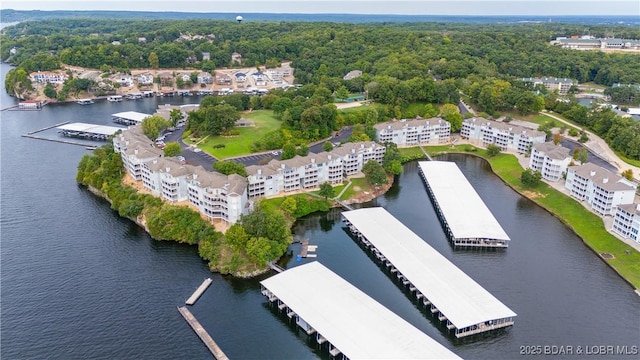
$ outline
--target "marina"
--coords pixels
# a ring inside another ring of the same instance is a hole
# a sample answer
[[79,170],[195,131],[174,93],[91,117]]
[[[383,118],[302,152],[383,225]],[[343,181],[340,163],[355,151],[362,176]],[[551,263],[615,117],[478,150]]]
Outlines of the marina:
[[178,307],[178,310],[185,320],[202,341],[209,350],[214,357],[218,360],[228,360],[228,358],[225,354],[192,313],[185,307]]
[[135,125],[141,122],[148,117],[153,116],[150,114],[133,111],[127,111],[125,112],[121,112],[112,114],[113,121],[117,123],[129,126],[131,125]]
[[94,104],[94,100],[92,99],[88,99],[89,98],[85,99],[80,99],[76,100],[76,103],[81,105],[85,105]]
[[284,312],[289,319],[295,319],[296,324],[311,337],[334,358],[349,359],[412,359],[459,359],[457,355],[449,350],[318,262],[314,261],[288,270],[261,281],[261,292],[279,312]]
[[107,99],[110,102],[122,102],[123,100],[123,96],[119,95],[110,95],[112,96],[108,96]]
[[203,282],[196,290],[185,302],[186,304],[191,306],[195,304],[195,303],[207,289],[211,284],[212,283],[212,279],[210,278],[206,278]]
[[70,123],[63,125],[57,127],[59,133],[67,137],[72,137],[90,140],[106,141],[111,136],[117,132],[122,130],[125,128],[83,123],[78,123]]
[[451,243],[456,247],[483,248],[508,248],[509,237],[455,163],[443,161],[422,161],[418,163],[420,174],[437,213]]
[[366,248],[370,250],[382,265],[389,270],[416,299],[420,303],[441,322],[446,322],[446,328],[458,338],[508,327],[514,324],[515,313],[428,244],[384,209],[380,207],[375,207],[343,212],[342,214],[349,230]]

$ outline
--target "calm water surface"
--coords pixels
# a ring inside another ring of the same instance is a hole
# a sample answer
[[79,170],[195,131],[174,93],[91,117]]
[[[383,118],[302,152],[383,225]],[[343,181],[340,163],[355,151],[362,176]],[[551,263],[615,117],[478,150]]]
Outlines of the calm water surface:
[[[259,290],[259,279],[239,280],[210,273],[194,247],[152,240],[132,222],[120,218],[102,201],[75,184],[76,164],[87,151],[82,147],[22,138],[21,134],[65,121],[112,125],[110,114],[130,110],[152,113],[165,99],[149,99],[115,104],[100,102],[86,107],[75,104],[46,106],[41,112],[7,111],[0,113],[1,151],[1,343],[2,359],[108,359],[119,358],[146,359],[206,359],[212,357],[176,310],[205,277],[211,276],[215,282],[191,310],[231,359],[298,359],[327,357],[268,307]],[[513,240],[507,252],[457,252],[450,248],[417,172],[416,163],[408,164],[389,193],[366,206],[383,206],[405,224],[517,313],[516,325],[505,332],[469,341],[457,341],[448,336],[385,275],[341,228],[339,211],[309,216],[295,224],[295,235],[310,237],[312,243],[319,245],[316,259],[463,358],[476,359],[514,359],[523,345],[561,345],[584,346],[611,345],[640,345],[640,297],[556,219],[503,185],[482,160],[463,156],[444,157],[457,163]],[[290,268],[302,264],[289,255],[283,265]],[[15,102],[3,93],[0,98],[2,109]],[[190,103],[198,99],[172,99],[173,103]],[[291,256],[298,253],[300,245],[291,245]],[[45,136],[58,137],[54,130],[41,133]],[[2,63],[2,80],[9,67]]]

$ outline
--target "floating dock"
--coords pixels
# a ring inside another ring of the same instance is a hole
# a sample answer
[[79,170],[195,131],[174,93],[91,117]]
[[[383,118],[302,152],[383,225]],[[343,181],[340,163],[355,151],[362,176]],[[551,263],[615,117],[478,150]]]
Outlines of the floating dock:
[[288,270],[261,281],[262,292],[277,309],[285,314],[309,335],[314,335],[316,341],[334,358],[339,356],[343,359],[458,359],[458,356],[376,301],[318,262],[311,262]]
[[446,232],[448,237],[454,246],[459,247],[484,248],[508,248],[509,237],[455,163],[442,161],[424,161],[419,163],[419,170],[435,209]]
[[446,321],[447,330],[452,330],[457,338],[507,327],[514,324],[515,313],[424,241],[385,210],[378,207],[344,212],[342,214],[351,233],[403,284],[416,299],[441,321]]
[[177,307],[180,313],[194,331],[195,332],[217,360],[228,360],[228,358],[214,340],[186,307]]
[[90,140],[100,140],[105,141],[119,131],[126,130],[125,128],[92,124],[86,123],[81,123],[71,123],[56,127],[63,136],[64,136]]
[[204,292],[211,284],[213,279],[209,278],[208,278],[203,281],[203,282],[195,291],[186,301],[185,303],[188,305],[192,306],[200,297]]
[[112,114],[113,121],[117,123],[129,126],[138,124],[148,117],[153,116],[150,114],[142,113],[134,111],[128,111],[124,112],[116,113]]

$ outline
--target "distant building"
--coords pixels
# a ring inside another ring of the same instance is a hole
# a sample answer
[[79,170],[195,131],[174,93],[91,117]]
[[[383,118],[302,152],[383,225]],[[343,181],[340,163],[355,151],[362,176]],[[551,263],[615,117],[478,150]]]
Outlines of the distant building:
[[197,81],[200,84],[213,84],[213,77],[210,73],[206,72],[201,72],[198,74]]
[[390,142],[394,143],[400,147],[407,146],[414,146],[424,144],[440,144],[450,142],[451,128],[450,123],[440,118],[423,119],[419,118],[413,119],[381,123],[374,125],[378,142],[383,143]]
[[117,41],[112,41],[111,44],[117,46],[121,45],[121,42],[116,40]]
[[18,49],[17,47],[12,47],[10,50],[10,55],[15,55]]
[[242,64],[242,56],[240,53],[234,52],[231,55],[231,61],[232,65],[233,63]]
[[137,80],[138,84],[141,85],[147,86],[148,85],[152,85],[154,81],[154,79],[153,75],[146,73],[147,74],[142,74],[138,75]]
[[67,73],[63,72],[37,71],[39,72],[33,72],[29,75],[32,82],[45,83],[63,84],[68,78]]
[[210,52],[203,52],[201,53],[202,55],[202,59],[203,61],[208,60],[210,60],[211,59],[210,54]]
[[362,76],[363,72],[360,70],[352,70],[344,76],[343,75],[343,80],[349,80]]
[[565,185],[565,188],[569,191],[570,195],[582,201],[586,201],[595,212],[600,215],[614,215],[618,206],[633,203],[636,189],[635,184],[628,180],[603,168],[591,163],[587,163],[582,165],[568,168]]
[[138,37],[137,41],[139,42],[137,43],[146,43],[147,41],[148,40],[144,37]]
[[559,37],[551,43],[554,45],[560,46],[564,48],[581,50],[598,49],[602,50],[605,49],[640,50],[640,40],[632,39],[608,38],[596,38],[592,36],[583,36],[581,37],[573,37],[569,38],[565,37]]
[[542,85],[550,91],[557,90],[559,94],[567,94],[571,87],[575,85],[576,87],[578,84],[578,82],[574,80],[566,78],[543,77],[541,78],[521,78],[521,80],[526,83],[532,83],[534,86],[538,85]]
[[631,203],[633,204],[629,204],[619,205],[616,210],[614,216],[614,220],[612,228],[612,231],[624,237],[640,243],[640,204]]
[[246,80],[246,74],[242,72],[239,72],[235,74],[234,75],[236,82],[240,83],[244,83]]
[[19,109],[28,110],[32,110],[41,109],[43,105],[43,101],[37,100],[26,100],[19,103],[18,106]]
[[491,144],[497,145],[504,151],[514,151],[520,153],[527,153],[532,146],[546,141],[546,134],[543,132],[526,128],[508,123],[489,120],[480,117],[476,118],[464,119],[460,133],[461,137],[467,139],[473,144],[479,144],[486,147]]
[[529,168],[537,171],[541,173],[543,179],[550,181],[557,181],[563,178],[567,171],[567,169],[572,160],[572,156],[570,154],[570,150],[562,146],[553,144],[553,142],[546,142],[533,145],[531,150],[531,154],[529,164]]
[[222,72],[218,72],[214,73],[216,74],[215,78],[216,84],[221,85],[230,85],[231,83],[231,77],[228,75]]

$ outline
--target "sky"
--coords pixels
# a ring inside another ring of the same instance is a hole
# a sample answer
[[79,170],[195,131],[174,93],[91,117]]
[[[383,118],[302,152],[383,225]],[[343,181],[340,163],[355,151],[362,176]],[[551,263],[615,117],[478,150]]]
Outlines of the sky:
[[640,0],[414,0],[386,1],[346,0],[342,1],[328,0],[287,0],[281,1],[263,0],[132,0],[86,0],[82,1],[48,0],[33,1],[29,0],[1,0],[0,5],[1,9],[30,10],[117,10],[140,11],[164,11],[216,13],[232,13],[240,15],[248,13],[337,13],[427,15],[541,15],[545,16],[574,15],[627,15],[640,17]]

